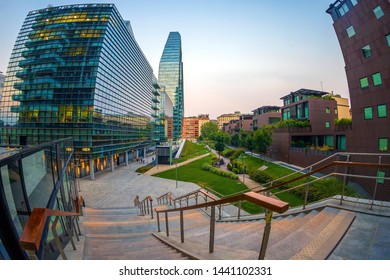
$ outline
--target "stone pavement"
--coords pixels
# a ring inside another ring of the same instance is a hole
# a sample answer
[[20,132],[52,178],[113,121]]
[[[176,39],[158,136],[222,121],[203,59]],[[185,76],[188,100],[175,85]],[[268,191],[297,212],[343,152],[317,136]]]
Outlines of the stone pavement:
[[189,192],[199,189],[200,187],[193,183],[183,182],[179,181],[176,189],[176,181],[162,178],[154,177],[148,175],[136,173],[135,170],[143,165],[136,163],[131,163],[127,166],[122,166],[116,167],[114,172],[108,171],[104,171],[95,175],[96,180],[92,180],[85,178],[80,180],[80,194],[85,199],[86,207],[97,208],[111,208],[115,207],[120,208],[134,206],[134,198],[138,195],[141,200],[150,194],[154,199],[170,191],[177,196],[183,195]]

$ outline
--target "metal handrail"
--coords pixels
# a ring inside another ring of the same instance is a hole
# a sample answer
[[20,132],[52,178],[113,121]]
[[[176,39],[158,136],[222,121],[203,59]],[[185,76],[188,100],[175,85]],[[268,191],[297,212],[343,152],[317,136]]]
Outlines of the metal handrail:
[[251,202],[267,209],[266,218],[266,223],[263,235],[262,245],[260,250],[259,259],[264,259],[269,237],[271,226],[273,212],[283,213],[289,209],[289,203],[269,197],[253,192],[248,192],[250,193],[241,194],[231,197],[190,206],[171,209],[161,208],[157,207],[155,209],[157,216],[157,223],[159,233],[160,231],[160,213],[165,213],[166,233],[169,237],[169,220],[168,213],[175,212],[180,212],[180,232],[181,242],[184,243],[184,220],[183,215],[184,211],[211,207],[210,224],[209,253],[214,253],[215,229],[215,207],[228,203],[238,202],[244,200]]
[[147,196],[147,197],[142,200],[142,201],[138,203],[138,207],[140,210],[140,215],[144,216],[149,215],[151,215],[151,219],[153,219],[154,218],[153,213],[153,200],[151,196]]

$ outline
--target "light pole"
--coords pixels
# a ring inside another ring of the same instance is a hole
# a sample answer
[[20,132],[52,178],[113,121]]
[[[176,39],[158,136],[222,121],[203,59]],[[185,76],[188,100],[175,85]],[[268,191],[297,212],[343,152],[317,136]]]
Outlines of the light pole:
[[176,188],[178,188],[178,171],[177,166],[178,168],[178,163],[176,159],[175,163],[176,161]]
[[245,160],[246,156],[244,153],[243,158],[243,162],[244,164],[243,173],[244,171],[243,176],[243,182],[245,185],[245,181],[246,167],[246,161]]

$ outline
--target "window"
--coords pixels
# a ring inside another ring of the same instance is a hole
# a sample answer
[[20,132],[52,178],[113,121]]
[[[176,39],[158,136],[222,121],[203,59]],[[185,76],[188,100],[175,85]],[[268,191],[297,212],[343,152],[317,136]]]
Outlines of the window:
[[384,14],[380,6],[377,6],[377,7],[373,9],[373,11],[377,19],[381,18]]
[[384,182],[385,172],[379,171],[377,171],[377,177],[376,182],[379,183],[383,184]]
[[344,135],[337,135],[336,138],[337,143],[336,143],[338,151],[339,150],[345,150],[346,148],[346,136]]
[[330,108],[328,107],[326,107],[326,113],[329,114],[330,114]]
[[349,39],[350,38],[355,35],[355,31],[353,27],[354,26],[351,26],[346,29]]
[[360,86],[363,90],[363,88],[368,88],[369,84],[368,83],[368,78],[366,77],[362,78],[360,80]]
[[364,119],[367,120],[372,119],[373,117],[372,107],[365,107],[364,110]]
[[372,77],[374,86],[381,85],[382,83],[381,75],[379,72],[372,75]]
[[386,105],[384,104],[380,105],[378,105],[377,108],[378,118],[383,118],[387,117],[387,114]]
[[335,115],[339,114],[338,113],[338,109],[336,107],[334,110]]
[[340,16],[342,16],[348,12],[349,10],[349,9],[346,3],[344,3],[344,4],[340,6],[338,10],[340,14]]
[[366,58],[370,57],[372,54],[372,53],[371,49],[369,45],[367,45],[362,48],[363,56]]
[[379,148],[379,151],[386,152],[388,151],[388,138],[379,138],[378,144]]
[[330,122],[325,122],[325,127],[328,128],[330,127]]
[[358,2],[357,0],[351,0],[352,5],[355,6],[359,3]]
[[390,47],[390,34],[386,35],[386,38],[388,46]]

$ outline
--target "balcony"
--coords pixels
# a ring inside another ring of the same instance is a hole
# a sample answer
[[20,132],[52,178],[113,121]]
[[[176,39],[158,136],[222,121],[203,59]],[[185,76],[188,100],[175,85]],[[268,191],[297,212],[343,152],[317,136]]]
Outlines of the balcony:
[[152,100],[154,103],[159,103],[161,102],[157,99],[159,98],[153,97]]
[[26,60],[21,60],[19,63],[19,67],[24,68],[31,65],[36,63],[36,60],[34,59],[24,59]]
[[31,71],[27,70],[24,70],[16,72],[15,76],[18,78],[23,79],[31,75]]
[[160,94],[157,90],[153,90],[152,93],[152,94],[156,96],[160,96]]
[[311,126],[298,127],[292,126],[285,126],[287,127],[282,127],[274,128],[273,131],[275,133],[298,133],[305,132],[305,133],[313,131]]
[[155,111],[159,110],[159,107],[156,105],[154,103],[151,107],[151,109],[155,110]]
[[160,117],[158,116],[160,115],[155,112],[154,112],[150,115],[152,115],[152,117],[156,118]]

